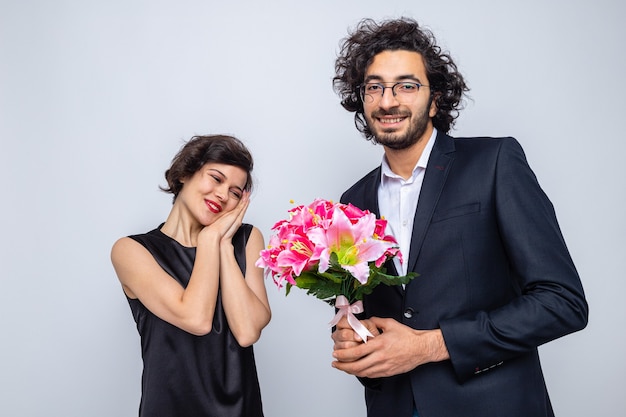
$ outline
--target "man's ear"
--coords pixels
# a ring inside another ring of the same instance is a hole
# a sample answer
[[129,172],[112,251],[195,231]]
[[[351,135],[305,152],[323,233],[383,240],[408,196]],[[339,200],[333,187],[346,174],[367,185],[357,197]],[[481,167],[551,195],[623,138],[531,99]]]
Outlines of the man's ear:
[[432,118],[437,114],[438,110],[437,101],[441,94],[441,93],[438,92],[433,94],[431,100],[430,104],[429,113],[430,118]]

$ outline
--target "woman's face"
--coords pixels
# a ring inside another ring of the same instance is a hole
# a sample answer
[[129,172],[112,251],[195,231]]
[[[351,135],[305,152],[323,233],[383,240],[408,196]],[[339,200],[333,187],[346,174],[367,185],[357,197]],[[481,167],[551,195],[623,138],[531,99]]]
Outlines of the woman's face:
[[245,170],[236,166],[218,163],[207,163],[190,177],[182,179],[183,186],[175,202],[185,206],[187,210],[200,223],[205,226],[210,224],[224,212],[232,211],[242,197],[248,176]]

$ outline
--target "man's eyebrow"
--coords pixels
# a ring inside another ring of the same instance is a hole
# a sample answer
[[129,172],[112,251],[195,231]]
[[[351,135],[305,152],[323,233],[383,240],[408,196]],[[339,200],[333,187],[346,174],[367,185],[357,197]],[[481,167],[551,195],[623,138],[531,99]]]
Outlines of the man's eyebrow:
[[[404,75],[400,75],[396,77],[394,81],[388,81],[391,82],[399,82],[403,80],[412,80],[419,83],[423,83],[422,82],[418,77],[413,74],[408,74]],[[365,83],[370,82],[383,82],[383,77],[380,76],[375,74],[371,74],[373,75],[368,75],[364,80]]]

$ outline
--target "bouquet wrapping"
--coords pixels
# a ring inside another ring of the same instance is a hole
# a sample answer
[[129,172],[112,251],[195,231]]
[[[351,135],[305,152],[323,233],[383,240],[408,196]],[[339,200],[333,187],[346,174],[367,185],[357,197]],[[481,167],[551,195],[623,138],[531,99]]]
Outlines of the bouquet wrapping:
[[402,255],[394,237],[386,234],[387,220],[377,218],[373,213],[349,204],[334,203],[323,199],[316,199],[311,204],[298,206],[288,211],[290,218],[279,221],[273,226],[268,248],[261,251],[255,266],[264,268],[266,276],[271,276],[278,288],[285,286],[287,296],[293,286],[307,290],[307,294],[312,295],[335,307],[337,312],[330,325],[335,325],[343,316],[347,316],[348,322],[365,343],[371,334],[354,315],[363,312],[362,297],[372,292],[378,284],[395,285],[406,284],[418,274],[412,273],[402,276],[388,275],[384,266],[385,262],[397,256],[402,263]]

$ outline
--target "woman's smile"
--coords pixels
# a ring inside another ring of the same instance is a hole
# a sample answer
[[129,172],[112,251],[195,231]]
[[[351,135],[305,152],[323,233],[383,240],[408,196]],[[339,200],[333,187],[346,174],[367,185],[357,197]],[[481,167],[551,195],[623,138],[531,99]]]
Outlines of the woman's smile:
[[205,198],[205,203],[209,210],[214,213],[220,213],[222,210],[222,206],[218,203],[214,201],[206,199]]

